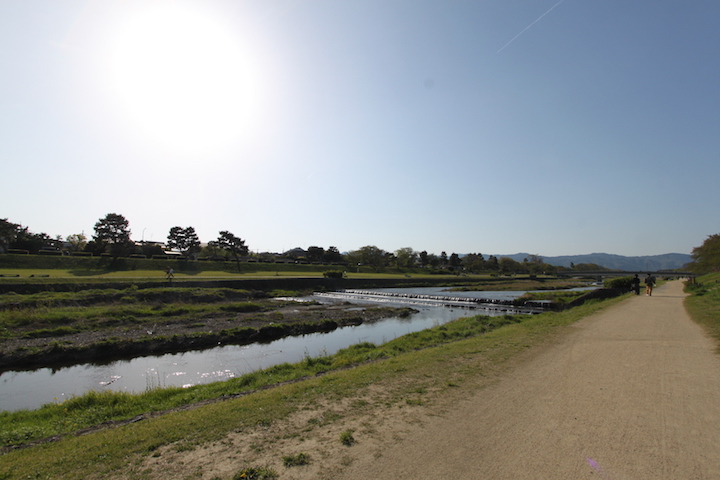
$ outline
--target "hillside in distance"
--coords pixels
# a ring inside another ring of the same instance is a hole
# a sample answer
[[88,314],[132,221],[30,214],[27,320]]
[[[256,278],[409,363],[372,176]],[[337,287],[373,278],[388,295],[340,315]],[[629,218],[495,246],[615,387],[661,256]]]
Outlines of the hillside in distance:
[[[629,271],[651,271],[680,269],[684,267],[693,260],[690,255],[686,254],[673,253],[650,256],[635,256],[631,257],[604,253],[591,253],[593,254],[548,257],[540,255],[544,262],[551,265],[567,267],[568,269],[573,264],[594,264],[602,266],[609,269]],[[498,258],[503,257],[509,257],[516,261],[521,262],[531,255],[526,253],[519,253],[511,255],[494,255]]]

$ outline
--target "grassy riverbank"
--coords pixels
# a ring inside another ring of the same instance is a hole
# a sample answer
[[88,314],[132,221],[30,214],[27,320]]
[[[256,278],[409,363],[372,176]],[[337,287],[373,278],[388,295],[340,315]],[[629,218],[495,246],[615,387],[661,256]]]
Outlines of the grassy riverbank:
[[[216,400],[163,415],[145,414],[142,420],[117,428],[107,428],[88,435],[66,437],[59,441],[36,447],[11,451],[0,458],[0,478],[214,478],[230,480],[234,475],[206,477],[207,471],[183,475],[181,468],[171,477],[147,464],[172,458],[174,452],[191,452],[235,435],[254,439],[254,447],[237,458],[236,473],[255,464],[278,438],[299,435],[306,438],[319,432],[338,431],[337,446],[345,448],[339,436],[353,437],[354,416],[376,409],[401,409],[422,408],[471,391],[500,370],[513,358],[528,347],[545,340],[560,328],[614,302],[610,301],[590,303],[572,310],[529,317],[503,317],[466,319],[398,339],[382,346],[362,344],[325,358],[309,358],[297,365],[284,365],[230,381],[187,390],[165,389],[138,397],[100,395],[24,414],[6,414],[0,417],[3,425],[14,424],[14,432],[6,431],[4,437],[14,443],[28,437],[44,436],[66,420],[65,432],[72,430],[72,421],[88,424],[160,410],[201,400]],[[301,427],[287,425],[288,420],[299,412],[317,409]],[[299,378],[306,378],[266,389],[259,387]],[[283,452],[277,452],[277,462],[281,465]],[[257,432],[277,432],[266,437]],[[362,439],[362,431],[355,431],[354,436]],[[110,412],[123,412],[112,418]]]
[[686,307],[693,319],[704,327],[720,343],[720,272],[705,275],[697,278],[695,284],[691,284],[685,289],[693,294],[685,300]]
[[226,288],[183,287],[178,285],[170,287],[138,287],[95,289],[72,291],[46,291],[24,295],[12,293],[0,295],[0,370],[63,366],[76,363],[129,359],[136,356],[187,351],[227,344],[241,345],[261,341],[269,341],[287,336],[332,330],[341,326],[354,325],[396,316],[403,317],[410,313],[408,309],[380,307],[359,310],[345,306],[323,306],[310,302],[299,302],[278,298],[302,293],[275,290],[261,291]]
[[0,414],[0,447],[22,444],[53,436],[72,432],[108,422],[127,420],[144,413],[164,411],[209,400],[243,395],[265,387],[312,376],[382,358],[391,358],[407,352],[482,334],[505,325],[527,320],[526,316],[510,316],[496,317],[478,316],[453,322],[428,330],[408,335],[379,346],[369,343],[362,343],[340,351],[336,354],[316,358],[306,357],[303,362],[296,364],[283,364],[225,381],[185,388],[153,388],[142,394],[135,395],[121,392],[93,392],[67,400],[61,403],[47,405],[37,410],[12,413],[4,412]]
[[[61,366],[80,362],[125,359],[140,355],[178,352],[222,344],[241,344],[274,339],[289,335],[331,330],[340,326],[353,325],[401,314],[387,309],[365,309],[361,314],[349,308],[334,308],[280,301],[275,298],[308,294],[314,290],[405,285],[427,284],[428,278],[394,278],[387,274],[366,279],[291,279],[175,281],[171,284],[144,278],[136,283],[125,279],[106,279],[80,284],[71,279],[32,278],[25,273],[26,283],[13,283],[7,278],[4,283],[6,293],[0,293],[0,370]],[[502,278],[486,278],[473,278],[472,290],[518,290],[568,288],[578,284],[558,279]],[[458,279],[434,276],[430,285],[456,284]]]

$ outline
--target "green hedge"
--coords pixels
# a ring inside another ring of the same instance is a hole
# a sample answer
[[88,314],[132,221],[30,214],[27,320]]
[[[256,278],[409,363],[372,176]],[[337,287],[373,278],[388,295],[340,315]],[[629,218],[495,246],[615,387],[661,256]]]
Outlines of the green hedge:
[[621,277],[613,278],[609,279],[604,282],[604,286],[605,288],[621,290],[626,292],[631,290],[631,282],[633,277],[628,276],[626,277]]

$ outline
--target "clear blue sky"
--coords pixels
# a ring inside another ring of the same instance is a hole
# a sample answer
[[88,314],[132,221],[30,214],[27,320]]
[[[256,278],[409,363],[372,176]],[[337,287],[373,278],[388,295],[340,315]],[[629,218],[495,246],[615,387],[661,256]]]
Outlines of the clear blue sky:
[[134,240],[165,240],[171,226],[193,226],[204,243],[227,229],[244,239],[252,251],[282,251],[295,247],[336,246],[343,252],[371,244],[390,252],[406,246],[429,252],[503,254],[526,252],[547,256],[603,252],[630,256],[689,252],[720,229],[720,61],[720,2],[663,0],[648,2],[620,0],[330,0],[78,1],[0,0],[0,217],[50,235],[92,234],[95,221],[111,212],[128,218]]

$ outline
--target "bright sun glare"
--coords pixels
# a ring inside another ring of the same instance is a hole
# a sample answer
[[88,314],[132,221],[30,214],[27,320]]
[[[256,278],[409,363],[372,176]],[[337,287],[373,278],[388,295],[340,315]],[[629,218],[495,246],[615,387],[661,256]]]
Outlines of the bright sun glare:
[[251,90],[248,65],[236,40],[217,22],[196,12],[169,6],[145,11],[133,17],[118,36],[113,61],[113,79],[119,99],[135,123],[154,139],[176,149],[204,150],[222,148],[240,137],[248,116]]

